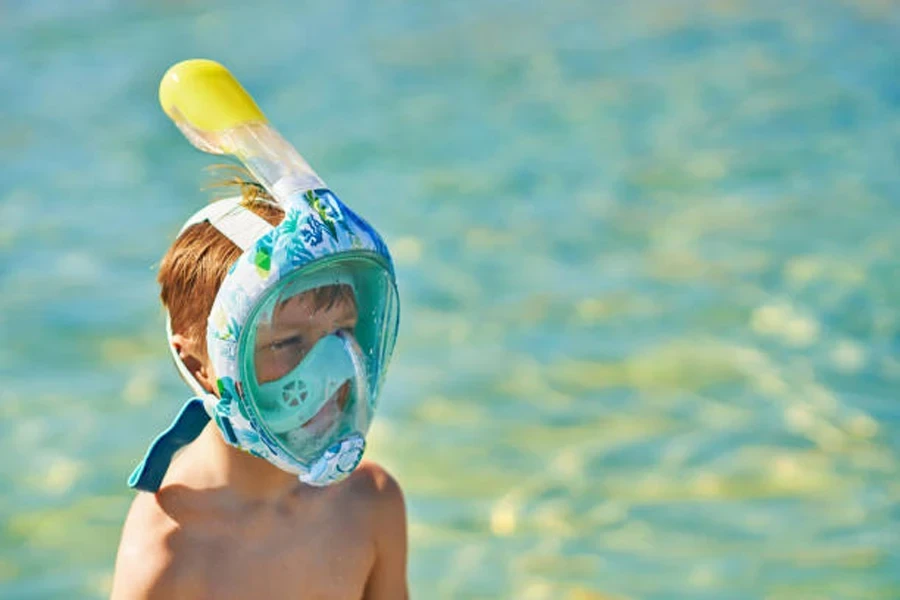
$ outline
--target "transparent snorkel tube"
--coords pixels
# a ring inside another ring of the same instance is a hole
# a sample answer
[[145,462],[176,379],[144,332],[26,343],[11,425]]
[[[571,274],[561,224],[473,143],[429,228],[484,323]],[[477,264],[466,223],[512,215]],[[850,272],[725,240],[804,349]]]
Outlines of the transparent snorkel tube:
[[208,153],[234,156],[246,167],[257,181],[262,184],[283,207],[287,207],[298,193],[326,187],[324,183],[292,145],[271,126],[252,98],[225,67],[214,61],[203,59],[194,59],[178,63],[168,70],[160,85],[159,95],[162,108],[195,147]]

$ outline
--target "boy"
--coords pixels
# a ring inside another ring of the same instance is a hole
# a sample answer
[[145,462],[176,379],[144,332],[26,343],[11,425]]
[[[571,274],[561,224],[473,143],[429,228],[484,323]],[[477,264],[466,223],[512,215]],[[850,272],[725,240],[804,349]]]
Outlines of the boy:
[[[172,462],[156,493],[138,493],[128,514],[119,546],[112,599],[245,598],[376,599],[401,600],[408,597],[406,578],[406,522],[403,495],[396,481],[381,466],[365,461],[341,482],[317,488],[300,482],[295,475],[227,443],[212,419]],[[241,249],[209,222],[197,222],[183,231],[163,259],[158,277],[162,301],[170,316],[172,348],[187,371],[207,393],[223,396],[204,343],[208,316],[229,268],[242,255]],[[283,369],[278,366],[277,355],[313,356],[318,341],[353,331],[366,317],[346,285],[324,285],[295,295],[271,309],[271,324],[290,321],[291,336],[283,339],[268,338],[266,328],[259,325],[255,363],[260,388],[282,376],[298,361],[291,358]],[[341,412],[348,401],[348,383],[328,389],[329,400],[313,418],[302,418],[302,430],[317,436],[330,427],[329,412]],[[255,184],[242,185],[243,206],[274,226],[285,215]]]

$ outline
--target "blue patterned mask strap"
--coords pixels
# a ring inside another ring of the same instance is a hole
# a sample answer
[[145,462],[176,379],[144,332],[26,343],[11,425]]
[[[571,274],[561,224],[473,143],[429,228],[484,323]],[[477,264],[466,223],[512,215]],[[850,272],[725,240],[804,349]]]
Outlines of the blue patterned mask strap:
[[158,436],[151,444],[144,458],[131,475],[128,481],[129,487],[143,491],[155,493],[159,488],[175,453],[181,448],[195,440],[199,435],[210,419],[204,406],[204,400],[200,398],[193,398],[186,403],[170,427]]

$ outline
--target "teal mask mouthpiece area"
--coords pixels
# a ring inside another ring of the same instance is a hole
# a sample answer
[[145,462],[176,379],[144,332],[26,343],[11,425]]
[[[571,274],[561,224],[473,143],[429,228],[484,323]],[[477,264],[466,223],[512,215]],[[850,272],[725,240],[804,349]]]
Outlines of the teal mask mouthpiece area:
[[[302,426],[308,422],[330,401],[340,401],[334,398],[341,388],[364,388],[364,379],[359,372],[352,353],[354,349],[346,334],[340,332],[322,337],[295,368],[286,375],[274,381],[259,384],[257,402],[261,418],[275,434],[283,434]],[[345,389],[345,393],[353,393],[353,389]]]

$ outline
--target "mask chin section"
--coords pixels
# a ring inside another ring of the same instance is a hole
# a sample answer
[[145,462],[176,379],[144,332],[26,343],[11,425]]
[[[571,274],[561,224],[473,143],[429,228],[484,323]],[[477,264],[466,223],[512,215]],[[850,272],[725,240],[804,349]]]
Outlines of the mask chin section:
[[324,486],[341,481],[350,475],[360,463],[365,449],[365,439],[359,434],[355,433],[329,447],[317,460],[313,462],[308,471],[299,475],[300,481],[309,485],[318,486]]

